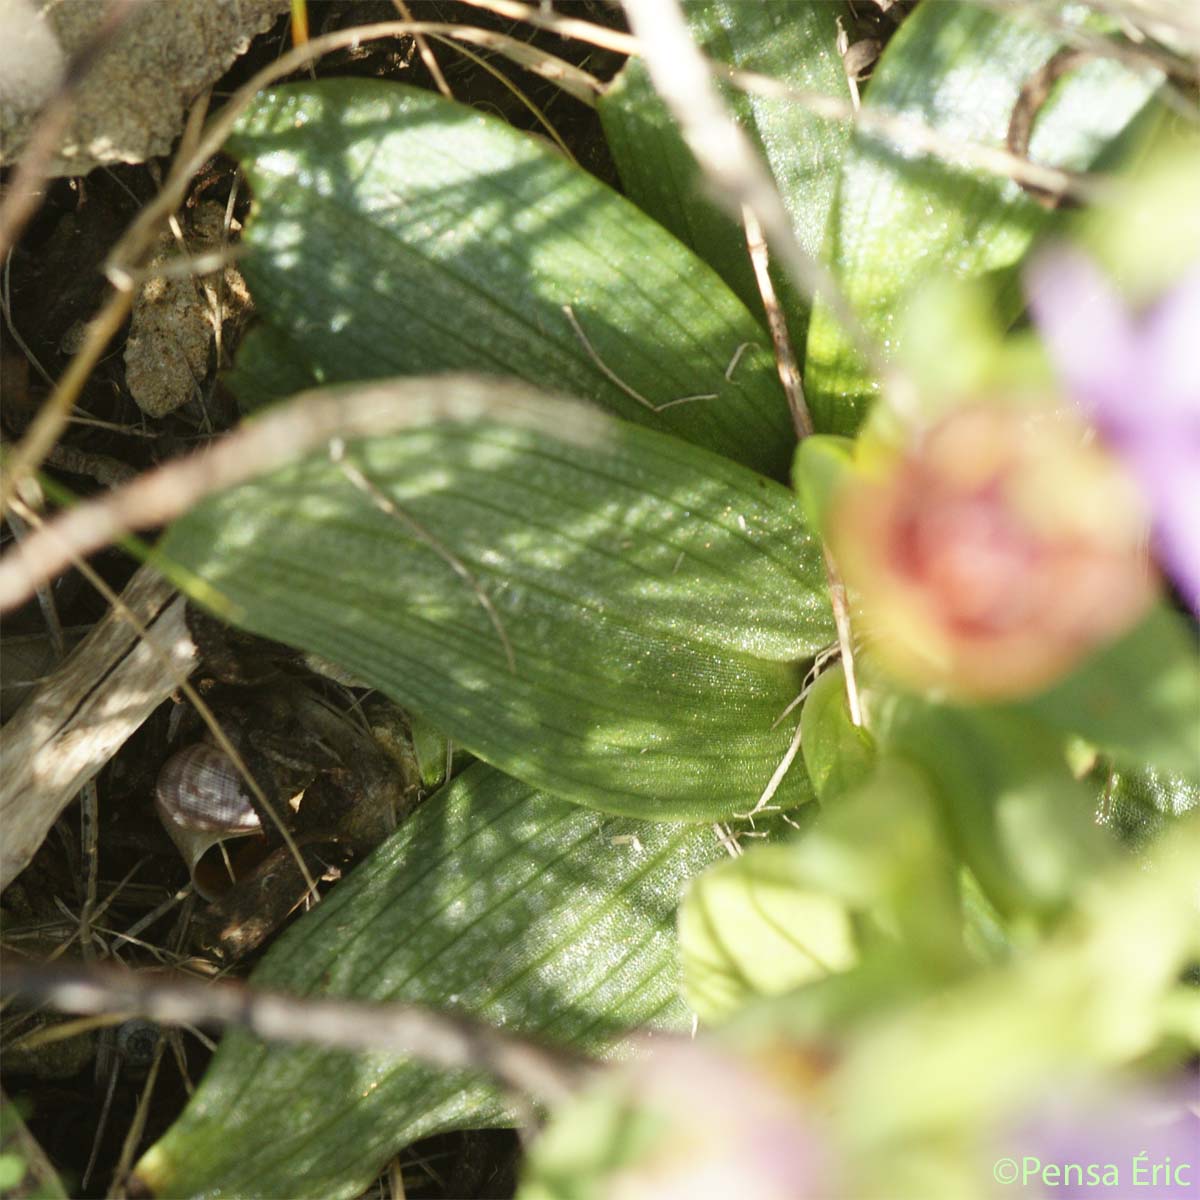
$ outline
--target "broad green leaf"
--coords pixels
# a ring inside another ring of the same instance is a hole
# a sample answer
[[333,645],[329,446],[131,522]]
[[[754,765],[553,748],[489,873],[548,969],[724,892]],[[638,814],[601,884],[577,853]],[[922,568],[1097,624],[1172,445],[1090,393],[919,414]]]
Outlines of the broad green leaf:
[[[963,279],[991,274],[997,287],[1011,276],[1035,237],[1049,225],[1053,215],[1011,181],[953,167],[858,135],[846,152],[830,227],[829,250],[843,293],[889,357],[896,353],[900,318],[914,288],[941,274]],[[914,120],[953,140],[1002,146],[1022,84],[1052,57],[1060,43],[1035,23],[995,13],[974,3],[926,1],[905,22],[879,59],[863,107]],[[1030,150],[1033,161],[1075,170],[1089,167],[1145,107],[1162,79],[1158,74],[1103,58],[1090,62],[1065,78],[1036,118]],[[810,324],[806,363],[806,394],[818,430],[852,435],[858,427],[878,386],[826,305],[818,301]],[[1015,318],[1022,305],[1017,289],[1010,286],[999,295],[1005,321]]]
[[316,370],[309,365],[301,348],[279,329],[261,322],[252,328],[239,345],[235,365],[223,375],[223,381],[235,393],[243,412],[249,412],[318,385],[319,379]]
[[841,664],[837,664],[817,678],[806,697],[801,715],[801,747],[808,774],[819,799],[826,803],[867,780],[875,766],[874,740],[866,729],[855,726],[851,720],[846,692],[846,676]]
[[[181,586],[237,624],[322,655],[424,716],[459,745],[515,776],[559,795],[610,811],[661,819],[720,817],[752,808],[787,749],[791,731],[773,724],[799,690],[803,661],[833,639],[820,553],[787,489],[705,450],[512,382],[443,376],[334,392],[332,403],[348,422],[379,404],[397,416],[395,433],[349,444],[347,457],[358,482],[322,454],[209,499],[171,528],[162,549]],[[786,778],[777,801],[787,807],[811,797],[802,767]],[[318,394],[259,419],[285,421],[330,399]]]
[[1162,604],[1131,632],[1089,658],[1081,667],[1048,691],[1021,706],[1041,720],[1069,733],[1077,734],[1132,767],[1148,763],[1167,771],[1182,773],[1200,782],[1200,673],[1197,669],[1196,638],[1184,620]]
[[[261,96],[229,142],[253,188],[255,206],[244,240],[249,252],[241,264],[261,317],[298,348],[321,383],[462,369],[516,377],[594,402],[636,422],[666,430],[782,479],[794,437],[763,329],[714,271],[630,203],[542,143],[476,110],[400,84],[345,78],[283,86]],[[726,378],[738,348],[750,344]]]
[[[626,194],[715,268],[753,313],[761,313],[761,303],[741,226],[710,200],[703,178],[670,113],[657,96],[640,60],[631,58],[597,106]],[[829,0],[702,0],[687,4],[685,12],[697,43],[714,60],[778,79],[794,87],[850,101],[846,75],[836,48],[838,18],[850,19],[848,6]],[[728,87],[725,96],[742,125],[757,142],[774,177],[802,247],[815,256],[822,250],[842,152],[849,136],[846,126],[818,119],[793,102],[745,94]],[[800,354],[807,307],[778,272],[776,282]]]
[[721,1022],[758,997],[776,995],[854,966],[857,956],[851,913],[839,899],[808,886],[796,871],[790,847],[783,846],[755,847],[737,858],[712,867],[691,883],[679,913],[679,934],[686,1000],[704,1022]]
[[[538,793],[479,764],[421,807],[402,828],[280,939],[251,978],[254,985],[292,992],[424,1003],[478,1016],[498,1026],[602,1055],[635,1027],[686,1030],[690,1018],[679,998],[673,918],[685,880],[724,853],[711,830],[608,818]],[[160,1196],[357,1197],[389,1158],[415,1139],[442,1130],[510,1124],[512,1112],[497,1088],[476,1074],[438,1072],[390,1055],[358,1056],[311,1047],[268,1046],[243,1033],[229,1033],[184,1115],[141,1161],[136,1172]]]

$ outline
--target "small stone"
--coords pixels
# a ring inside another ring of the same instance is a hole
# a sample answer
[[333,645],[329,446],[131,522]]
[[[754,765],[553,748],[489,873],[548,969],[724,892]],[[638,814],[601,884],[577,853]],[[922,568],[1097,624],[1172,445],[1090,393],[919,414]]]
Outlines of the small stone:
[[[217,324],[239,319],[249,307],[249,295],[243,279],[233,266],[203,276],[155,277],[148,279],[135,303],[125,352],[126,382],[133,400],[150,417],[163,417],[194,397],[209,374],[211,353]],[[224,243],[222,232],[224,208],[215,202],[201,205],[192,216],[187,244],[188,254],[197,255],[220,249]],[[163,235],[149,264],[150,268],[182,257],[182,250],[170,233]]]

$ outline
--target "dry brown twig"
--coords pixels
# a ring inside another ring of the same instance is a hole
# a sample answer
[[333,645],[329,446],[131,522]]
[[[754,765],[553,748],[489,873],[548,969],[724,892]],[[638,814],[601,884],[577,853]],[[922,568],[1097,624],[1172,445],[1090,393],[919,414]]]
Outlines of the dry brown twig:
[[[1061,5],[1054,0],[973,0],[977,4],[1009,17],[1044,29],[1060,38],[1066,46],[1088,51],[1095,57],[1110,58],[1135,68],[1152,68],[1176,79],[1192,84],[1200,83],[1200,61],[1193,61],[1160,45],[1147,44],[1136,24],[1140,19],[1153,23],[1153,15],[1149,13],[1138,14],[1137,5],[1108,4],[1101,0],[1091,0],[1093,7],[1106,12],[1125,23],[1131,34],[1123,38],[1115,38],[1063,18]],[[1167,105],[1183,116],[1190,112],[1194,119],[1200,116],[1195,101],[1188,99],[1179,88],[1169,87],[1162,95]],[[1200,60],[1200,18],[1193,23],[1196,39],[1194,52]],[[1186,27],[1180,27],[1180,32],[1187,36]]]
[[[448,84],[426,36],[422,33],[414,33],[414,40],[422,61],[439,91],[446,99],[454,100],[455,98]],[[413,16],[405,0],[393,0],[393,5],[402,19],[408,21],[413,21]]]
[[819,117],[851,124],[858,133],[968,169],[976,169],[993,176],[1083,201],[1098,202],[1112,195],[1112,184],[1103,177],[1081,174],[1032,162],[1003,148],[953,138],[914,119],[865,106],[857,110],[847,101],[792,86],[772,77],[715,63],[713,68],[737,87],[749,93],[792,102]]
[[[109,343],[131,312],[135,295],[134,286],[127,284],[115,288],[97,314],[86,326],[83,344],[38,413],[19,445],[4,461],[4,470],[0,478],[0,515],[5,512],[24,479],[40,466],[61,434],[84,384]],[[207,94],[189,113],[180,148],[165,188],[177,187],[179,200],[159,215],[164,218],[177,208],[194,170],[183,172],[187,150],[195,144],[207,105]],[[114,255],[126,253],[131,264],[138,265],[154,244],[158,219],[148,220],[144,209],[114,249]]]
[[540,1102],[551,1104],[567,1099],[595,1068],[589,1059],[496,1029],[480,1020],[408,1004],[382,1004],[339,999],[301,998],[230,983],[205,984],[113,969],[36,965],[5,960],[3,974],[3,991],[49,1004],[62,1011],[88,1014],[115,1013],[142,1017],[167,1025],[212,1025],[241,1028],[265,1040],[407,1056],[440,1068],[480,1070]]
[[564,39],[575,39],[628,56],[640,56],[641,48],[638,38],[585,20],[565,16],[545,6],[537,6],[515,0],[463,0],[467,4],[513,20],[517,20],[552,33]]
[[[709,59],[711,69],[743,91],[789,101],[822,119],[850,124],[861,134],[909,148],[950,163],[1081,199],[1101,199],[1106,193],[1104,180],[1030,162],[999,147],[955,139],[914,119],[854,105],[851,101],[793,86],[784,81]],[[643,57],[642,43],[638,38],[516,0],[463,0],[473,6],[547,30],[565,38],[574,38],[630,56]],[[1161,64],[1143,55],[1127,57],[1130,65],[1161,69]],[[1006,0],[992,0],[1003,5]]]
[[[785,318],[777,299],[769,269],[769,253],[758,222],[749,208],[743,208],[743,219],[748,249],[772,338],[779,377],[787,398],[798,441],[815,432],[804,396],[800,373],[790,341]],[[855,669],[852,631],[845,587],[839,569],[828,548],[823,547],[823,558],[840,653],[843,663],[849,712],[853,724],[862,725],[863,719]],[[792,742],[754,809],[755,814],[768,804],[798,752],[800,744],[799,724]]]

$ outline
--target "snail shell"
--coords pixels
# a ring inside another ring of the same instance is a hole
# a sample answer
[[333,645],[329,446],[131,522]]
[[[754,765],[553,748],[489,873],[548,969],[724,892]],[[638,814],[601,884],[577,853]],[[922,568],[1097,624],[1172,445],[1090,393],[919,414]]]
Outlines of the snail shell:
[[197,892],[209,900],[220,893],[197,869],[208,850],[227,840],[261,833],[261,822],[252,805],[248,791],[232,760],[220,749],[205,743],[198,743],[181,750],[167,761],[160,772],[156,786],[156,806],[164,826],[186,862]]

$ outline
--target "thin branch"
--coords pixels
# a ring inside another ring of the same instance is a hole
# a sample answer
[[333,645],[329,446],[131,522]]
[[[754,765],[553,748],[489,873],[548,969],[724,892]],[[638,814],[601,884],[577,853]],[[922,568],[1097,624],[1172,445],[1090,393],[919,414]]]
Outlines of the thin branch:
[[[455,99],[426,36],[421,33],[415,33],[414,38],[419,54],[437,89],[447,100]],[[413,17],[405,0],[393,0],[393,4],[402,19],[412,21]]]
[[538,122],[566,159],[575,165],[579,165],[575,156],[545,113],[514,81],[485,58],[450,39],[439,35],[432,35],[433,39],[455,51],[489,74],[524,106]]
[[675,398],[660,404],[655,404],[634,389],[606,364],[587,336],[576,316],[571,305],[565,303],[561,308],[588,355],[599,370],[617,387],[625,394],[652,412],[657,413],[678,405],[695,401],[717,399],[717,393],[707,393]]
[[751,819],[766,808],[786,776],[800,748],[802,733],[802,723],[797,722],[793,736],[785,753],[753,808],[743,819]]
[[580,404],[571,405],[569,420],[564,420],[566,401],[554,402],[558,417],[551,426],[548,410],[531,399],[527,384],[470,375],[442,375],[431,379],[419,377],[308,392],[270,410],[193,453],[168,462],[68,510],[0,558],[0,612],[23,602],[37,586],[75,561],[135,530],[166,524],[188,510],[202,498],[278,468],[327,446],[337,436],[349,441],[442,420],[464,422],[499,414],[512,421],[553,430],[555,436],[586,445],[604,439],[607,426],[601,414]]
[[22,337],[12,318],[10,283],[10,273],[13,250],[11,246],[5,256],[2,284],[0,291],[0,304],[5,324],[14,342],[29,363],[46,384],[53,386],[54,381],[42,364]]
[[802,249],[772,178],[744,130],[733,120],[716,88],[708,62],[695,45],[677,0],[625,0],[625,7],[655,87],[679,124],[681,133],[718,196],[736,215],[748,208],[760,224],[771,247],[798,288],[811,300],[819,293],[871,369],[881,379],[891,373],[877,345],[848,304],[826,267]]
[[827,546],[823,553],[837,638],[843,664],[849,713],[852,723],[859,727],[863,725],[863,716],[857,684],[852,634],[845,586],[836,563]]
[[[979,5],[1013,19],[1051,32],[1069,46],[1091,51],[1094,56],[1112,59],[1134,68],[1151,67],[1172,77],[1192,83],[1200,82],[1200,65],[1160,44],[1141,45],[1127,37],[1115,37],[1096,32],[1089,27],[1064,19],[1061,5],[1055,0],[974,0]],[[1167,86],[1163,97],[1173,110],[1194,120],[1199,114],[1194,101],[1185,97],[1178,87]],[[1101,10],[1114,8],[1097,0],[1089,0],[1092,7]],[[1127,11],[1118,18],[1128,23],[1137,18]],[[1196,53],[1200,55],[1200,41],[1196,42]],[[1200,21],[1193,27],[1200,32]]]
[[431,549],[458,577],[468,587],[488,618],[500,641],[510,673],[517,673],[513,648],[500,616],[488,594],[463,561],[457,556],[418,521],[393,501],[362,469],[348,459],[344,441],[336,438],[329,443],[329,456],[352,484],[369,497],[375,506],[409,531],[413,536]]
[[835,20],[837,32],[835,45],[842,64],[850,96],[851,105],[856,115],[861,110],[861,96],[856,74],[852,73],[847,62],[847,53],[850,47],[849,39],[842,16],[838,15]]
[[186,253],[146,267],[129,271],[128,278],[132,285],[139,286],[156,279],[183,279],[215,273],[235,264],[245,254],[242,246],[234,244],[226,244],[217,249],[196,254]]
[[[778,374],[786,395],[798,441],[814,433],[812,421],[805,401],[801,379],[784,317],[775,293],[769,270],[769,253],[758,222],[749,207],[743,209],[743,219],[748,247],[774,348]],[[848,706],[852,721],[857,727],[863,723],[855,670],[852,632],[844,585],[838,567],[828,548],[823,547],[823,559],[837,636],[843,662]],[[777,773],[753,811],[757,813],[773,794],[783,777]],[[785,773],[799,745],[798,739],[781,766]]]
[[564,39],[574,39],[622,54],[632,56],[641,54],[640,44],[637,38],[585,20],[565,16],[544,5],[536,6],[516,0],[463,0],[469,5],[549,31]]
[[760,225],[753,212],[747,207],[743,207],[742,216],[747,246],[760,296],[763,304],[774,349],[778,375],[786,397],[797,439],[801,440],[815,432],[805,398],[800,372],[790,340],[784,315],[780,306],[769,271],[769,252]]
[[[1044,65],[1025,80],[1011,114],[1006,139],[1009,152],[1024,160],[1028,159],[1030,141],[1034,123],[1055,85],[1063,76],[1092,61],[1094,57],[1090,51],[1068,47],[1059,50]],[[1062,196],[1022,182],[1021,186],[1039,202],[1049,207],[1055,207],[1061,202]]]
[[543,1103],[553,1104],[569,1097],[594,1069],[589,1060],[500,1030],[468,1016],[447,1014],[418,1005],[374,1003],[340,999],[302,998],[227,982],[207,984],[101,967],[44,966],[4,960],[1,986],[5,992],[45,1003],[61,1011],[88,1014],[115,1013],[140,1017],[170,1026],[190,1024],[241,1028],[265,1040],[357,1051],[403,1055],[440,1068],[482,1071]]
[[[135,293],[131,284],[112,292],[97,314],[86,326],[83,344],[10,457],[5,462],[5,473],[0,478],[0,514],[6,512],[22,481],[40,466],[61,434],[88,377],[132,309]],[[128,244],[131,263],[140,262],[149,251],[156,236],[157,223],[143,222],[144,211],[118,243],[115,253]],[[186,159],[186,148],[194,145],[208,102],[208,92],[190,110],[168,185],[180,174],[180,162]],[[190,172],[180,184],[180,199],[190,177]],[[172,204],[164,216],[169,216],[179,204]]]
[[856,111],[851,103],[822,93],[794,87],[775,78],[714,63],[714,69],[738,88],[751,94],[793,102],[817,117],[851,124],[859,135],[878,138],[899,148],[917,151],[953,165],[980,170],[988,174],[1088,202],[1103,201],[1112,194],[1112,182],[1102,177],[1077,173],[1034,163],[1001,148],[955,138],[911,118],[865,105]]
[[[955,139],[919,121],[870,108],[858,109],[851,101],[789,85],[783,81],[709,59],[712,69],[744,91],[794,103],[821,119],[849,123],[866,136],[876,136],[953,163],[974,168],[1033,187],[1040,187],[1084,200],[1101,199],[1105,193],[1104,181],[1088,176],[1030,163],[997,147]],[[473,6],[553,32],[562,38],[573,38],[632,57],[644,56],[641,39],[516,0],[463,0]],[[1077,39],[1098,53],[1106,51],[1133,67],[1169,69],[1183,60],[1158,61],[1156,56],[1087,35],[1086,31],[1064,27],[1055,29],[1066,39]],[[1011,12],[1015,0],[976,0]]]

